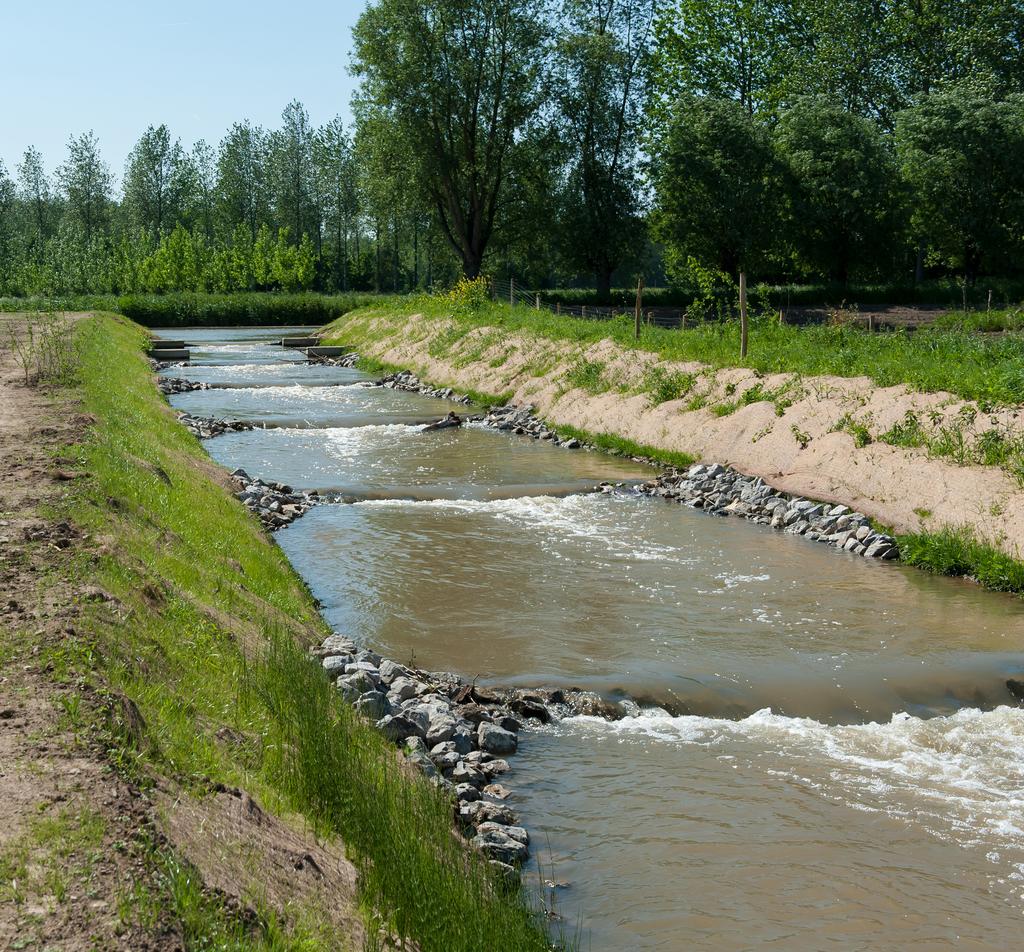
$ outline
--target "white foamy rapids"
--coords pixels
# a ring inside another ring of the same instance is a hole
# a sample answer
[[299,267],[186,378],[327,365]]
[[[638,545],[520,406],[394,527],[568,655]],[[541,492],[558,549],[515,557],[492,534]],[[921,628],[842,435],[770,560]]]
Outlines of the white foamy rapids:
[[592,542],[604,552],[643,561],[650,561],[671,559],[677,563],[690,560],[679,558],[680,549],[673,546],[653,543],[632,531],[621,521],[611,516],[611,507],[616,506],[616,501],[602,495],[587,493],[562,497],[542,496],[526,496],[495,500],[447,499],[416,501],[393,499],[364,501],[357,505],[369,507],[410,507],[434,509],[458,513],[490,516],[500,521],[548,532],[556,537]]
[[331,403],[336,402],[351,401],[353,394],[345,392],[355,389],[364,389],[367,385],[362,381],[345,384],[340,384],[327,387],[311,387],[299,384],[287,385],[275,385],[263,387],[238,387],[232,389],[231,394],[238,395],[252,395],[266,402],[276,399],[293,400],[304,403],[319,402]]
[[[592,717],[578,717],[561,722],[563,728],[625,743],[663,743],[714,746],[741,759],[750,754],[750,763],[857,809],[871,810],[923,826],[936,836],[953,837],[963,845],[1024,850],[1024,709],[1003,706],[989,712],[965,708],[949,716],[923,719],[899,712],[887,723],[835,726],[804,718],[783,717],[766,708],[742,720],[670,715],[662,710],[649,710],[613,723]],[[1022,875],[1019,865],[1013,877]]]

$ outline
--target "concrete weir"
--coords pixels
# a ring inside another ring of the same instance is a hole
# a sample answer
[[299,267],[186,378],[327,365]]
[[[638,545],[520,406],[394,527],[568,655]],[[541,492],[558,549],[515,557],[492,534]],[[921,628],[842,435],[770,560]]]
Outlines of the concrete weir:
[[320,343],[320,339],[315,336],[308,336],[304,337],[285,337],[280,340],[280,346],[287,348],[299,348],[314,347]]
[[186,361],[190,360],[190,350],[183,347],[172,348],[164,347],[152,347],[149,352],[150,357],[158,362],[169,361]]
[[311,346],[302,348],[307,357],[318,357],[327,358],[344,356],[350,352],[349,348],[338,346]]

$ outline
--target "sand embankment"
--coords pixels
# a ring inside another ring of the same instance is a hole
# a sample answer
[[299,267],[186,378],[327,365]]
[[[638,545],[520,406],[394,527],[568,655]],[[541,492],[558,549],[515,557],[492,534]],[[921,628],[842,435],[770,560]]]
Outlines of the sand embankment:
[[[514,401],[531,404],[548,422],[618,436],[666,450],[689,452],[703,461],[725,463],[749,475],[759,475],[779,490],[854,507],[902,533],[962,524],[1014,557],[1024,552],[1024,493],[1014,478],[997,466],[965,465],[930,455],[927,449],[890,445],[877,439],[913,412],[932,433],[947,425],[969,442],[981,431],[995,427],[1008,434],[1024,433],[1020,407],[984,413],[976,405],[948,393],[920,393],[903,386],[881,388],[865,377],[803,376],[792,374],[759,375],[747,369],[714,369],[698,363],[661,361],[653,354],[623,348],[610,340],[584,345],[490,327],[476,327],[460,337],[451,323],[417,316],[363,313],[332,328],[363,353],[387,363],[409,369],[435,384],[492,393],[512,392]],[[656,404],[644,388],[654,369],[693,376],[692,385],[684,398]],[[585,361],[604,383],[586,388],[572,385]],[[773,398],[743,402],[743,395],[755,386]],[[867,432],[873,441],[861,445]]]

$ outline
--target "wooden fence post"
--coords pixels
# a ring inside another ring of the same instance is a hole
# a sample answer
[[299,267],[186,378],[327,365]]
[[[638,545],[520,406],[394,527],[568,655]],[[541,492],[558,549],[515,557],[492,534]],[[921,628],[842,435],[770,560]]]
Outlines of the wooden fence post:
[[541,306],[540,299],[540,295],[538,291],[535,296],[535,310],[539,310]]
[[749,328],[748,323],[747,300],[746,275],[745,271],[740,271],[739,276],[740,313],[741,325],[740,355],[741,359],[747,357]]
[[515,301],[514,300],[515,289],[514,276],[510,277],[510,284],[509,301],[510,305],[514,305]]
[[556,309],[555,311],[556,315],[560,316],[561,311],[561,307],[560,302],[556,302]]
[[586,317],[586,312],[587,310],[586,305],[582,305],[581,308],[581,318],[585,319]]
[[642,299],[644,287],[644,280],[642,275],[638,277],[637,288],[637,292],[634,315],[634,327],[635,339],[640,340],[641,317],[642,307]]

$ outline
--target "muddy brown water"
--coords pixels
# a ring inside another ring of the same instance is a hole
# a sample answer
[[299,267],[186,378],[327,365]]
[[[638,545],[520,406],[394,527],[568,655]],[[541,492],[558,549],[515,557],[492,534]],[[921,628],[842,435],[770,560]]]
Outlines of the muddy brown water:
[[552,882],[542,892],[569,932],[582,923],[584,949],[1001,949],[1018,945],[1024,902],[1024,715],[1004,686],[1024,669],[1024,610],[1020,601],[890,564],[878,564],[736,520],[716,519],[657,499],[578,493],[587,483],[647,478],[651,469],[594,454],[567,451],[479,427],[424,435],[415,421],[448,411],[443,402],[360,386],[361,373],[278,361],[264,334],[240,330],[195,332],[209,358],[205,380],[275,384],[179,395],[171,401],[189,411],[303,422],[303,427],[230,434],[207,444],[216,460],[299,486],[343,488],[355,503],[319,507],[276,537],[336,626],[390,656],[496,683],[575,685],[641,700],[633,715],[615,723],[581,717],[526,731],[507,786],[536,847],[526,882]]

